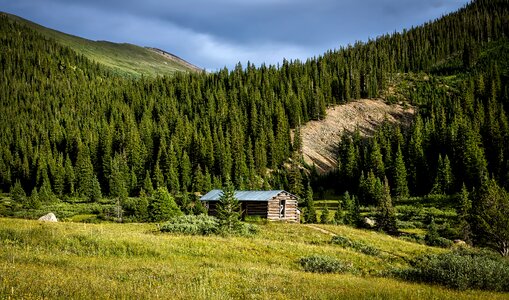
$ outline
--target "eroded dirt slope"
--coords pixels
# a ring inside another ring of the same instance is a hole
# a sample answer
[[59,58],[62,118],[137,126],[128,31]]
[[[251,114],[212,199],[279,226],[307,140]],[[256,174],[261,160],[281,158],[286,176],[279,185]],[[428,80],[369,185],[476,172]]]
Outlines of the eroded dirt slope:
[[333,170],[337,165],[337,156],[340,139],[344,131],[353,132],[358,128],[361,134],[365,136],[369,136],[373,134],[377,127],[381,125],[384,120],[395,123],[400,122],[407,123],[411,121],[415,112],[414,108],[410,107],[405,108],[401,105],[396,104],[392,105],[388,105],[381,100],[371,99],[363,99],[332,107],[327,109],[327,115],[324,120],[308,122],[301,130],[304,160],[310,165],[315,165],[318,173],[325,173]]

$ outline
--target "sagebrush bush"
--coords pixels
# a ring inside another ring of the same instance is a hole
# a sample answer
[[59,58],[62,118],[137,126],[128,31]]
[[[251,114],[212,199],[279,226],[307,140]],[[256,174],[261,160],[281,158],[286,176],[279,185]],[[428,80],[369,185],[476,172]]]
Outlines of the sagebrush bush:
[[217,218],[211,216],[203,215],[182,215],[171,219],[160,228],[161,232],[166,232],[186,234],[197,235],[205,235],[218,234],[220,233],[219,224]]
[[398,277],[409,280],[440,284],[452,288],[461,290],[470,289],[474,289],[489,290],[503,292],[509,292],[509,261],[499,256],[482,252],[476,252],[464,249],[441,254],[428,255],[420,257],[412,261],[412,268],[403,270],[399,270],[395,272]]
[[311,255],[313,256],[302,257],[299,262],[302,267],[303,267],[305,271],[309,272],[320,273],[343,273],[352,270],[352,263],[339,260],[332,257],[327,256],[315,255]]
[[218,219],[212,216],[204,215],[184,215],[172,218],[159,228],[163,232],[167,232],[184,234],[195,235],[225,235],[230,234],[244,236],[248,236],[256,234],[258,231],[257,225],[239,222],[234,228],[229,228],[226,230],[221,225]]
[[346,248],[351,248],[357,251],[367,255],[376,256],[380,255],[380,250],[374,247],[359,241],[354,241],[346,237],[337,235],[333,237],[332,238],[331,243],[339,245]]

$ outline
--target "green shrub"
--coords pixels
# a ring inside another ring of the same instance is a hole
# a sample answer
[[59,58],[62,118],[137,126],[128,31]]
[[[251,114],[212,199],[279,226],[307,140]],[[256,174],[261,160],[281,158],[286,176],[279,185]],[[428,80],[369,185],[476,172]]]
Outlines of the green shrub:
[[376,256],[380,255],[380,250],[374,247],[359,241],[353,241],[346,237],[337,235],[337,236],[332,237],[331,243],[339,245],[345,248],[351,248],[357,251],[367,255]]
[[219,224],[217,218],[211,216],[203,215],[184,215],[182,216],[174,217],[162,226],[160,230],[163,232],[179,233],[183,234],[200,235],[204,235],[219,234]]
[[302,257],[299,262],[302,267],[303,267],[305,271],[309,272],[320,273],[343,273],[352,270],[352,263],[339,260],[329,256],[311,255],[313,256]]
[[509,292],[509,261],[499,256],[487,253],[479,252],[473,252],[469,250],[459,250],[452,252],[423,256],[412,261],[412,268],[409,269],[396,271],[397,276],[408,280],[439,284],[452,288],[461,290],[470,289],[478,289],[505,292]]
[[194,235],[210,235],[219,234],[223,235],[230,234],[244,236],[248,236],[256,234],[258,231],[258,227],[253,224],[241,223],[243,222],[238,223],[232,230],[224,231],[224,227],[220,226],[219,220],[215,217],[204,215],[185,215],[172,218],[159,229],[164,232],[176,233]]
[[427,242],[427,245],[432,246],[444,248],[449,248],[454,244],[453,241],[450,240],[446,238],[440,237],[439,237],[431,241]]

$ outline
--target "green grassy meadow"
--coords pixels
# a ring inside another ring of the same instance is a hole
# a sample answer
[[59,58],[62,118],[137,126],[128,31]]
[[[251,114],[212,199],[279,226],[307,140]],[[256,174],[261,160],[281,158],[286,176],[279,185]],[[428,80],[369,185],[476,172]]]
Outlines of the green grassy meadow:
[[[155,224],[122,224],[110,223],[92,224],[65,222],[55,223],[44,223],[39,221],[2,218],[0,224],[0,298],[27,299],[91,299],[132,298],[165,299],[221,299],[232,298],[255,299],[354,299],[358,298],[393,299],[504,299],[508,295],[478,291],[455,291],[437,286],[411,283],[381,276],[392,268],[406,266],[408,258],[424,253],[445,251],[405,241],[379,233],[332,225],[314,225],[331,232],[364,242],[383,250],[382,255],[370,256],[330,244],[331,235],[305,225],[277,223],[259,225],[260,233],[253,237],[186,236],[159,233]],[[352,263],[354,271],[346,274],[328,274],[308,273],[303,271],[298,261],[301,257],[314,254],[326,255]]]

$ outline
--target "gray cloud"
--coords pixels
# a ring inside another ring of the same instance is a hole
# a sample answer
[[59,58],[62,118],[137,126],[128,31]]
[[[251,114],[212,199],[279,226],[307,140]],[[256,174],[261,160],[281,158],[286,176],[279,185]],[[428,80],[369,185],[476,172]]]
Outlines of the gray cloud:
[[127,42],[145,46],[159,47],[180,56],[201,67],[213,70],[226,66],[231,68],[239,61],[243,63],[250,61],[258,65],[262,63],[274,64],[280,62],[283,58],[304,60],[309,57],[319,55],[326,51],[346,44],[417,25],[457,9],[466,4],[468,0],[341,0],[177,0],[171,1],[149,0],[38,0],[0,0],[0,9],[34,21],[48,27],[95,40],[110,40],[116,42]]

